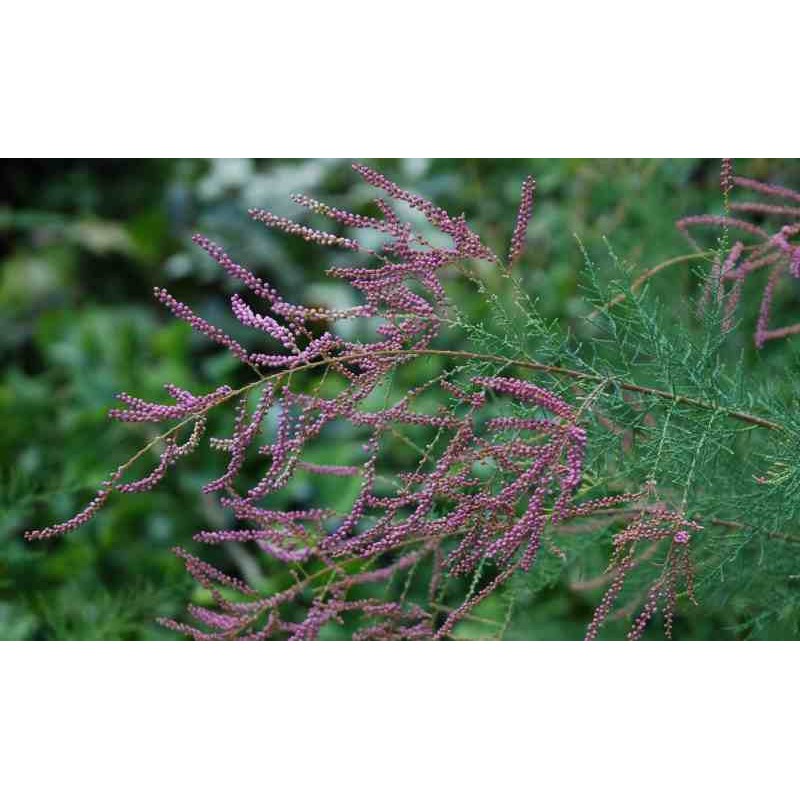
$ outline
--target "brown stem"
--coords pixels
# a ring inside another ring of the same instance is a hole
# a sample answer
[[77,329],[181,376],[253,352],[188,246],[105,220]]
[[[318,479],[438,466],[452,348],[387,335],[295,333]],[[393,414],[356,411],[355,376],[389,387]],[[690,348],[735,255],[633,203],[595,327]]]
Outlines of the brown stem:
[[605,382],[615,384],[622,389],[644,395],[655,396],[677,403],[717,412],[750,424],[776,431],[784,431],[783,427],[774,421],[744,412],[726,408],[694,398],[674,394],[666,391],[622,381],[612,377],[583,372],[553,365],[544,364],[537,362],[514,359],[488,354],[436,349],[402,351],[419,355],[439,355],[495,362],[524,369],[540,371],[567,376],[575,379],[600,383]]
[[[376,357],[406,355],[434,355],[496,363],[511,367],[565,376],[581,381],[614,384],[622,389],[642,395],[658,397],[672,402],[716,412],[749,424],[779,432],[786,430],[779,423],[748,413],[722,407],[697,399],[650,387],[642,386],[607,376],[584,372],[554,365],[482,353],[443,349],[424,348],[420,349],[389,349],[382,351],[374,351],[369,355]],[[363,354],[354,353],[322,359],[293,367],[280,373],[266,376],[230,392],[218,401],[201,412],[189,416],[162,434],[152,439],[118,469],[116,480],[120,478],[122,473],[156,444],[170,437],[187,424],[206,414],[215,407],[270,380],[279,381],[297,372],[363,358]]]
[[[714,255],[714,251],[693,253],[680,256],[669,259],[647,270],[631,282],[630,291],[634,292],[643,284],[658,273],[667,268],[674,265],[700,259],[706,259]],[[628,295],[624,292],[617,295],[601,308],[596,309],[589,314],[587,318],[591,320],[615,306],[624,301]]]

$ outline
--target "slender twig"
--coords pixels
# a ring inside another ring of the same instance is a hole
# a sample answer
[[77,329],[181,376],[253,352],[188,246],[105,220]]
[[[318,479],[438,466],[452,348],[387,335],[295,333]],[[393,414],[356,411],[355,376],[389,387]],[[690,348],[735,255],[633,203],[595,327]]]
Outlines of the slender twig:
[[[502,623],[488,618],[479,616],[472,614],[468,614],[463,617],[464,619],[490,625],[500,628]],[[438,611],[445,613],[452,613],[455,609],[439,603],[431,603],[430,607]]]

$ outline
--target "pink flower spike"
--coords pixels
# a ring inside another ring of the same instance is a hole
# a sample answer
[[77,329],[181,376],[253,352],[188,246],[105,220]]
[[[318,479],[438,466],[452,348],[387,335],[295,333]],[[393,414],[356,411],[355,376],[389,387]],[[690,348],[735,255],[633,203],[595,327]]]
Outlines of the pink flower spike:
[[536,182],[532,176],[528,176],[522,184],[521,199],[517,215],[515,227],[512,236],[508,256],[508,268],[511,268],[523,254],[528,226],[532,215]]

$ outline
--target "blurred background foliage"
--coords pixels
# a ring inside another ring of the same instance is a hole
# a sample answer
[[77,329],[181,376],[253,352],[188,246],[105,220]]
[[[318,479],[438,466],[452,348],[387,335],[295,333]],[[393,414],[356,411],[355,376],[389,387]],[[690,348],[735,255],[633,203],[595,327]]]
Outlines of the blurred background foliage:
[[[189,543],[193,531],[220,524],[218,507],[198,500],[200,486],[219,473],[223,459],[206,448],[195,454],[190,469],[174,470],[156,492],[114,499],[91,524],[59,541],[25,544],[20,533],[72,515],[110,471],[144,443],[139,427],[105,423],[105,415],[117,390],[156,399],[167,381],[205,392],[224,382],[235,385],[247,376],[235,362],[165,314],[152,299],[152,286],[163,285],[214,322],[229,319],[224,289],[232,289],[216,264],[188,240],[200,230],[276,285],[289,299],[306,304],[346,305],[348,298],[323,273],[337,255],[250,222],[245,211],[254,206],[302,218],[288,196],[297,191],[363,213],[371,213],[372,191],[354,176],[346,159],[167,159],[159,160],[7,160],[0,162],[0,489],[0,639],[144,639],[173,637],[152,621],[159,615],[180,616],[187,598],[202,599],[169,547]],[[589,309],[580,292],[582,258],[574,237],[602,252],[604,235],[635,274],[689,249],[673,225],[682,214],[721,211],[717,160],[374,159],[366,162],[452,211],[462,211],[489,245],[503,253],[513,224],[521,179],[530,172],[538,179],[538,191],[527,254],[519,268],[525,286],[546,315],[576,325]],[[520,584],[508,637],[524,639],[580,639],[593,606],[561,580],[540,592]],[[742,634],[734,598],[723,611],[680,617],[675,635],[685,638],[734,638]],[[737,170],[752,177],[800,187],[800,168],[796,160],[737,160]],[[681,266],[656,278],[656,287],[678,307],[685,309],[698,277]],[[451,297],[465,312],[479,314],[483,303],[467,280],[457,278],[448,285]],[[223,554],[240,573],[261,569],[243,549],[231,547]],[[483,616],[502,619],[507,610],[501,600],[481,606]],[[321,448],[349,448],[347,430],[320,443]],[[318,488],[301,483],[287,503],[303,503]],[[796,358],[797,344],[768,351],[766,358]],[[791,287],[783,290],[777,314],[798,302]],[[748,635],[776,635],[776,631],[747,627]]]

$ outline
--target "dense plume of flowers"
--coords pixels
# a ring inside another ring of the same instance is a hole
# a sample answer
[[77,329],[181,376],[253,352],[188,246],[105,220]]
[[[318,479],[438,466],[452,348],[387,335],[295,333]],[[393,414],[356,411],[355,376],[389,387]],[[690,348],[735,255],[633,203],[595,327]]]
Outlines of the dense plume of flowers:
[[532,176],[528,176],[523,183],[521,194],[521,200],[514,230],[512,236],[507,259],[509,269],[516,263],[523,251],[529,222],[532,215],[536,183]]
[[[207,591],[215,607],[188,606],[194,624],[162,619],[165,626],[196,639],[316,639],[327,625],[360,619],[354,639],[443,639],[482,601],[514,575],[531,570],[543,545],[559,552],[547,535],[569,521],[642,501],[642,491],[579,502],[587,444],[584,415],[591,412],[591,397],[579,407],[546,388],[514,377],[474,377],[460,383],[448,373],[410,390],[397,402],[374,411],[368,402],[394,372],[426,351],[441,330],[447,301],[441,278],[447,266],[475,259],[503,266],[463,219],[404,189],[368,167],[355,164],[357,174],[388,197],[375,200],[382,216],[373,218],[338,209],[300,194],[292,197],[299,206],[358,231],[369,230],[382,235],[378,249],[259,210],[250,211],[252,219],[294,236],[377,258],[377,265],[334,266],[327,273],[349,284],[363,302],[340,310],[295,305],[203,235],[193,240],[253,297],[231,296],[232,315],[242,325],[264,335],[267,352],[255,352],[159,287],[154,296],[173,314],[253,369],[258,379],[238,390],[224,385],[203,396],[170,384],[164,387],[172,402],[152,402],[122,393],[110,418],[132,424],[176,423],[156,440],[163,448],[153,471],[139,480],[121,483],[127,464],[116,470],[87,507],[69,521],[25,534],[30,539],[50,538],[71,531],[91,519],[112,493],[144,492],[158,484],[173,465],[200,445],[212,410],[235,399],[236,410],[229,436],[209,439],[209,446],[227,456],[227,467],[203,488],[235,522],[231,528],[196,532],[194,541],[204,544],[246,543],[285,567],[286,586],[273,592],[226,573],[183,548],[174,549],[193,578]],[[594,638],[635,562],[632,550],[639,541],[671,540],[664,576],[655,583],[633,628],[636,639],[663,599],[670,627],[679,579],[689,582],[689,532],[700,527],[663,508],[646,509],[613,540],[616,577],[594,616],[586,638]],[[268,507],[269,501],[303,471],[325,480],[359,480],[357,495],[346,511],[321,506],[289,511]],[[342,464],[316,464],[306,452],[330,425],[354,427],[363,441],[360,455],[342,454]],[[429,439],[415,471],[399,473],[385,462],[383,440],[409,427]],[[403,575],[407,585],[424,562],[429,606],[374,595]],[[509,248],[508,266],[521,259],[536,185],[530,176],[523,184],[520,205]],[[443,578],[472,576],[487,572],[483,586],[476,578],[468,596],[453,608],[440,609]],[[396,203],[421,213],[450,243],[435,247],[399,216]],[[366,342],[344,338],[334,322],[358,318],[377,320],[375,339]],[[325,367],[314,392],[297,392],[290,383],[296,372]],[[435,410],[423,406],[432,388],[450,399]],[[264,422],[272,410],[278,418],[274,437],[264,444]],[[256,463],[261,477],[244,487],[243,466]],[[331,393],[324,377],[330,373],[344,378]],[[721,270],[726,277],[741,252],[735,250]],[[177,435],[191,424],[193,432],[180,444]],[[492,413],[498,404],[509,407],[509,414]]]
[[649,554],[653,554],[660,542],[667,542],[663,568],[660,575],[647,590],[644,605],[628,633],[628,640],[639,640],[659,606],[663,606],[664,631],[667,638],[671,638],[675,611],[679,588],[682,584],[688,597],[694,602],[694,571],[690,551],[692,533],[703,529],[701,525],[686,518],[680,513],[661,505],[644,507],[631,523],[614,536],[612,555],[608,570],[611,581],[587,628],[585,640],[594,640],[613,609],[629,575],[640,562],[641,556],[637,558],[636,549],[642,543],[647,543]]
[[[704,250],[693,234],[696,228],[715,228],[720,234],[719,242],[724,252],[722,257],[715,260],[704,292],[704,303],[713,296],[722,309],[722,329],[727,332],[732,327],[745,280],[758,270],[769,269],[754,336],[755,347],[761,349],[767,341],[784,338],[800,332],[800,323],[774,328],[769,326],[776,287],[783,276],[800,279],[800,192],[733,174],[732,159],[723,159],[720,179],[725,205],[725,215],[700,215],[685,217],[677,222],[677,227],[698,251]],[[757,199],[730,200],[731,193],[736,187],[761,197]],[[748,214],[764,220],[758,223],[731,214]],[[770,229],[769,223],[776,219],[780,227]]]

